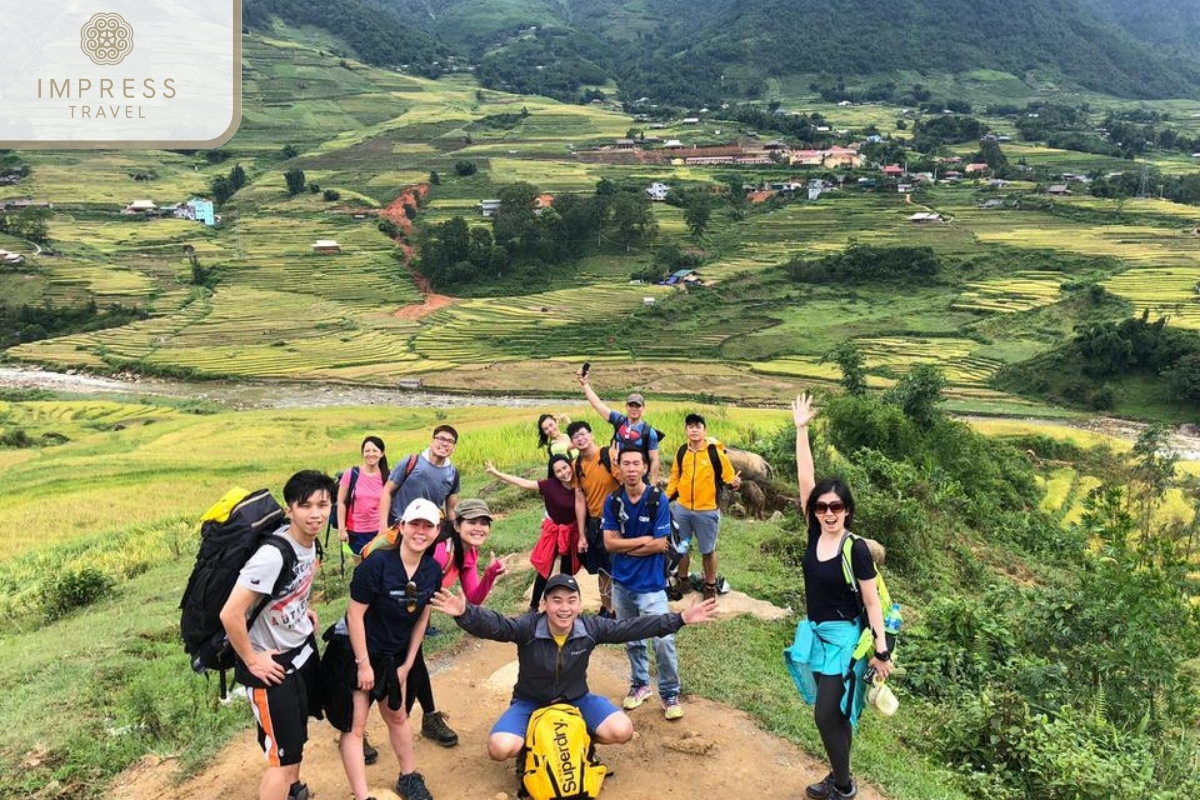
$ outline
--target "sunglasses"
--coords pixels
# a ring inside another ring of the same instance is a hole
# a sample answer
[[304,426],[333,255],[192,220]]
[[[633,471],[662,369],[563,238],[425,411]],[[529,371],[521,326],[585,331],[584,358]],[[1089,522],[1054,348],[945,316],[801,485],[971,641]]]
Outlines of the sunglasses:
[[815,514],[820,515],[828,513],[839,514],[845,511],[847,507],[845,503],[839,501],[835,501],[830,503],[820,502],[815,503],[814,508]]
[[408,613],[415,613],[418,605],[417,587],[414,581],[409,581],[406,586],[405,593],[405,606]]

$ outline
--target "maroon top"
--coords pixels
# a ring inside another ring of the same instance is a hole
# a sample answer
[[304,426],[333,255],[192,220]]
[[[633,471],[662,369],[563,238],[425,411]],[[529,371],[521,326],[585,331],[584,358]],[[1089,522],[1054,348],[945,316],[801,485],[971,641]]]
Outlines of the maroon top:
[[543,498],[548,516],[554,523],[562,525],[568,525],[576,522],[575,509],[575,489],[565,487],[558,479],[544,479],[538,481],[538,488]]

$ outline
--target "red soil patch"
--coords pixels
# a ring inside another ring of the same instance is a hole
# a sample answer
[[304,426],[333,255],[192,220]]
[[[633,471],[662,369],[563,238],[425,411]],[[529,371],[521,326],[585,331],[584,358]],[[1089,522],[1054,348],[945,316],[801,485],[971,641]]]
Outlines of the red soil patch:
[[[419,319],[439,309],[456,302],[455,298],[433,293],[427,278],[416,271],[413,265],[414,248],[399,236],[395,240],[404,254],[403,265],[410,274],[418,290],[423,296],[423,302],[402,307],[392,314],[397,318],[408,319]],[[427,195],[429,187],[426,183],[407,187],[381,212],[380,216],[393,222],[403,231],[406,236],[412,233],[412,221],[404,211],[406,204],[414,209],[419,207],[419,201]]]

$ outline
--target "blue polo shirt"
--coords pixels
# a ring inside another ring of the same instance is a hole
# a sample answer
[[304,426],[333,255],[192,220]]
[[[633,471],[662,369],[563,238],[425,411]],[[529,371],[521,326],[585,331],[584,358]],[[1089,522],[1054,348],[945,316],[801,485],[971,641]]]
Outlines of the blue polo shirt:
[[[623,488],[614,494],[618,499],[615,503],[612,496],[605,501],[602,525],[603,530],[612,530],[621,532],[623,538],[636,538],[649,535],[659,538],[666,538],[670,533],[670,509],[666,497],[660,495],[655,520],[650,520],[648,505],[652,490],[647,488],[637,503],[631,503]],[[650,556],[636,556],[619,553],[610,553],[612,579],[626,590],[637,593],[648,593],[666,590],[666,554],[661,553]],[[616,506],[618,502],[621,506],[627,519],[623,530],[617,515]]]

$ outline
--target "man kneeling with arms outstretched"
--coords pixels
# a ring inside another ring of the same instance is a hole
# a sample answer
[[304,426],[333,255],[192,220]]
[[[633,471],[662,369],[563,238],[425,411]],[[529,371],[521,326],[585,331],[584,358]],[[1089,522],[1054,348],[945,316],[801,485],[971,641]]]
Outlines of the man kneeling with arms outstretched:
[[493,727],[488,742],[489,757],[500,762],[521,754],[530,717],[538,709],[561,701],[579,708],[595,743],[624,744],[633,737],[633,724],[629,717],[609,699],[589,692],[586,677],[590,655],[598,644],[617,643],[673,634],[685,624],[703,623],[716,619],[716,601],[709,599],[682,612],[615,620],[593,616],[581,617],[580,589],[574,577],[559,573],[548,580],[543,599],[543,610],[509,618],[466,602],[464,598],[443,589],[435,594],[430,605],[455,618],[459,627],[480,638],[517,643],[519,671],[510,706]]

